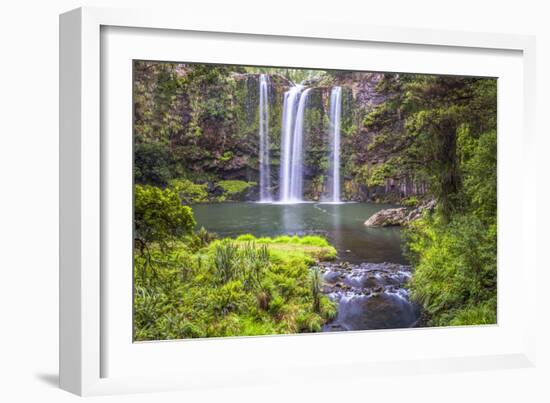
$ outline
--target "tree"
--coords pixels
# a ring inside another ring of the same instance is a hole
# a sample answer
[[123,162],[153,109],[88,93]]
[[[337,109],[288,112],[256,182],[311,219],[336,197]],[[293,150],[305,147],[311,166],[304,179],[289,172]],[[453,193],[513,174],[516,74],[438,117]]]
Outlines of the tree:
[[171,158],[166,144],[158,142],[152,143],[136,143],[134,149],[134,176],[136,183],[143,184],[147,184],[159,186],[165,186],[171,178],[170,165]]
[[[464,164],[464,146],[475,143],[483,134],[496,129],[496,80],[485,78],[386,74],[377,89],[387,96],[387,100],[367,115],[364,121],[366,128],[376,133],[373,144],[369,147],[388,152],[385,171],[391,176],[399,175],[419,178],[428,183],[429,193],[438,200],[438,205],[443,221],[449,221],[454,212],[467,210],[471,199],[466,193],[462,182],[468,168]],[[382,181],[386,178],[377,178]]]
[[134,213],[135,232],[134,237],[141,250],[148,247],[151,243],[156,242],[162,247],[184,235],[192,233],[196,224],[191,208],[187,206],[183,206],[179,197],[176,192],[168,188],[164,190],[154,186],[144,185],[146,186],[136,185],[135,190]]

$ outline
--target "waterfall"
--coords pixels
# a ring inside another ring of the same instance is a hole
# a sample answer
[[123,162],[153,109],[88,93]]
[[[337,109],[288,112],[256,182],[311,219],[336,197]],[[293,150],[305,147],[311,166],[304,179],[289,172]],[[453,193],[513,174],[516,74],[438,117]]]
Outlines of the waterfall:
[[260,176],[260,202],[268,202],[272,200],[271,193],[271,174],[269,148],[269,124],[268,89],[268,77],[264,74],[260,74],[259,97],[259,154]]
[[330,120],[330,151],[329,160],[328,183],[330,188],[329,199],[330,202],[336,203],[340,202],[341,187],[340,186],[340,147],[341,103],[341,87],[337,86],[332,89],[330,100],[330,112],[329,116]]
[[287,203],[294,203],[302,201],[303,193],[303,144],[304,114],[308,96],[310,89],[305,89],[301,84],[290,88],[285,94],[284,98],[282,122],[281,145],[280,189],[280,194],[279,201]]

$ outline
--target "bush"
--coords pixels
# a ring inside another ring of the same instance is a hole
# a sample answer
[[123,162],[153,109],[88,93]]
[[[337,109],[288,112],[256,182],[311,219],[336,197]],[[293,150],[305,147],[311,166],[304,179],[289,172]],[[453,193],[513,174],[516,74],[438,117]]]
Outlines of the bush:
[[170,187],[178,194],[182,201],[188,204],[199,203],[203,203],[208,201],[207,184],[196,184],[189,180],[185,179],[175,179],[170,181]]
[[208,231],[202,226],[194,235],[190,237],[190,241],[189,243],[192,248],[196,250],[203,248],[207,246],[212,242],[217,239],[217,234]]
[[237,180],[222,180],[216,184],[223,189],[223,194],[220,199],[221,201],[230,200],[239,200],[243,198],[246,191],[250,188],[256,186],[256,182],[249,182]]
[[161,189],[157,187],[146,185],[145,186],[135,185],[134,214],[135,237],[143,246],[155,242],[165,246],[167,242],[172,241],[192,232],[196,224],[192,212],[191,208],[182,205],[179,196],[175,192],[170,189]]
[[231,241],[226,239],[216,245],[214,251],[214,265],[216,277],[218,278],[221,283],[226,283],[231,280],[239,277],[239,271],[241,268],[238,261],[239,259],[239,250],[237,244]]
[[136,143],[134,150],[134,178],[137,184],[147,184],[159,186],[165,186],[170,179],[171,174],[170,169],[171,158],[169,153],[169,149],[167,144],[159,142],[153,143]]
[[442,326],[456,323],[467,324],[486,323],[486,320],[496,317],[496,304],[493,315],[486,314],[489,306],[483,309],[483,315],[476,309],[474,315],[470,308],[481,306],[496,297],[496,225],[486,225],[473,214],[455,216],[449,224],[445,224],[437,218],[425,218],[414,223],[406,233],[409,256],[415,264],[415,271],[410,282],[411,297],[422,304],[431,319],[432,324]]
[[321,308],[320,302],[322,285],[322,280],[318,269],[313,268],[310,273],[310,282],[311,292],[313,300],[313,311],[320,314]]
[[477,324],[497,324],[497,310],[496,297],[495,297],[479,305],[465,308],[456,312],[453,316],[449,323],[454,326]]

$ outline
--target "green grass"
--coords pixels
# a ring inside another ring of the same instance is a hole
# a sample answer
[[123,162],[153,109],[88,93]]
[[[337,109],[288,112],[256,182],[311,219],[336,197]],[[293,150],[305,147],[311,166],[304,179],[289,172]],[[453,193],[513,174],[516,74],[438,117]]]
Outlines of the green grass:
[[326,261],[327,260],[335,260],[337,253],[335,248],[329,244],[325,238],[318,236],[289,236],[285,235],[272,238],[266,237],[257,238],[251,234],[245,234],[237,237],[235,242],[242,243],[253,243],[259,245],[268,245],[269,251],[277,256],[282,260],[291,256],[302,256],[316,260]]

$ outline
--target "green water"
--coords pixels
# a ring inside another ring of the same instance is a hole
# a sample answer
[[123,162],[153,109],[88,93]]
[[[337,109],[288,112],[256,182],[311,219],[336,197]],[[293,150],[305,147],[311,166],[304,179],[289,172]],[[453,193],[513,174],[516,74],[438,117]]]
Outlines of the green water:
[[401,235],[399,227],[376,228],[366,228],[363,223],[373,214],[382,209],[395,206],[366,203],[325,204],[319,203],[306,203],[286,205],[244,202],[242,203],[227,203],[194,205],[193,210],[199,227],[203,226],[208,230],[216,233],[223,237],[233,237],[247,233],[259,236],[318,234],[326,236],[330,243],[336,247],[339,259],[354,263],[369,262],[375,263],[386,262],[408,264],[401,251]]

